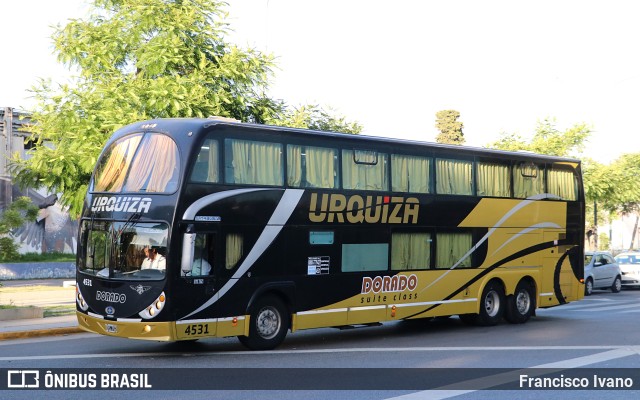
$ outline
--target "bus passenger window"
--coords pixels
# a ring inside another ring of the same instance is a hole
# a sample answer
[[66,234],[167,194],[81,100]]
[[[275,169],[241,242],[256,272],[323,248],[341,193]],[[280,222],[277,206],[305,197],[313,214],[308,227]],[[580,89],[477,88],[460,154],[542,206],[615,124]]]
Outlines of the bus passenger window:
[[387,155],[373,151],[349,150],[342,150],[342,162],[343,184],[344,189],[369,190],[388,190]]
[[391,157],[392,191],[398,192],[429,193],[429,183],[431,161],[429,158],[413,156],[408,156],[392,154]]
[[391,270],[404,270],[429,269],[430,265],[431,247],[431,235],[428,233],[392,233]]
[[514,197],[519,198],[526,198],[538,194],[544,193],[544,172],[538,165],[531,163],[521,163],[513,169],[514,193]]
[[511,196],[510,166],[500,164],[479,162],[477,165],[477,192],[478,196],[509,197]]
[[338,187],[337,157],[337,150],[328,148],[305,146],[287,145],[287,185],[294,187],[327,188],[334,188]]
[[561,169],[554,165],[548,172],[548,192],[557,196],[564,200],[574,201],[577,200],[577,182],[573,171],[569,169]]
[[177,187],[179,172],[179,155],[177,147],[175,143],[170,137],[160,134],[146,134],[140,144],[130,168],[123,191],[128,192],[167,193],[176,191]]
[[466,195],[473,195],[472,163],[469,161],[443,159],[436,159],[436,192],[439,194]]
[[448,269],[453,267],[460,268],[468,268],[472,267],[471,258],[467,253],[472,249],[472,237],[471,233],[438,233],[436,236],[436,268],[441,269]]
[[243,236],[240,234],[226,234],[226,253],[225,268],[228,270],[235,268],[243,255]]
[[218,143],[216,140],[208,139],[204,141],[201,147],[192,170],[191,177],[191,181],[198,182],[203,182],[214,183],[218,182]]
[[280,186],[283,184],[283,164],[282,145],[274,143],[227,139],[225,141],[225,179],[226,183],[239,184],[246,184]]

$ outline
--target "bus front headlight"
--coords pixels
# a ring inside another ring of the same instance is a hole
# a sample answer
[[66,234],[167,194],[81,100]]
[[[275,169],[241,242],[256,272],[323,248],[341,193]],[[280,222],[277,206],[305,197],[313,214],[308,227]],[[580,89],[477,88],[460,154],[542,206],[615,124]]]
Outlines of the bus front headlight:
[[144,319],[152,319],[160,313],[164,307],[166,298],[166,297],[163,291],[153,302],[138,314]]
[[76,285],[76,301],[79,307],[82,311],[87,311],[89,307],[85,300],[84,299],[78,287]]

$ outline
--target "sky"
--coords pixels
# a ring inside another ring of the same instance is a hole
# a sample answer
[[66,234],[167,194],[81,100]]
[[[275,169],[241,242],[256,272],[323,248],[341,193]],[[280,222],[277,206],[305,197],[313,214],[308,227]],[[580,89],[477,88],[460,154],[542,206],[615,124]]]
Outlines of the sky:
[[[639,127],[635,117],[640,109],[640,25],[636,21],[640,6],[634,1],[546,0],[528,1],[506,0],[394,0],[229,0],[228,21],[233,30],[228,39],[243,47],[252,47],[277,57],[270,95],[291,105],[318,104],[364,126],[363,134],[416,140],[435,141],[435,112],[452,108],[460,112],[467,145],[483,146],[496,140],[502,132],[531,136],[539,120],[554,118],[561,131],[579,123],[587,123],[593,130],[585,155],[607,164],[624,153],[640,152]],[[34,104],[27,90],[41,78],[52,78],[54,82],[64,82],[68,75],[64,67],[56,62],[51,41],[52,25],[87,16],[87,0],[22,0],[18,2],[3,2],[0,34],[10,46],[11,61],[1,60],[0,107],[28,108]]]

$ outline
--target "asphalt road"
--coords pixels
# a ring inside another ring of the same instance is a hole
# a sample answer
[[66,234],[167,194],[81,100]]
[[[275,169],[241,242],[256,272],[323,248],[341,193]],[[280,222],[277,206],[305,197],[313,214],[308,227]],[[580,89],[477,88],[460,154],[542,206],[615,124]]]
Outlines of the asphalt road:
[[[0,398],[31,399],[45,395],[51,400],[90,395],[102,398],[171,399],[180,397],[192,399],[437,399],[538,399],[596,398],[605,399],[639,398],[639,390],[593,390],[594,376],[618,378],[621,384],[633,380],[633,389],[640,389],[640,290],[625,290],[617,294],[599,291],[579,302],[538,312],[537,316],[524,325],[501,324],[494,327],[469,327],[455,317],[424,322],[387,323],[379,327],[348,330],[320,329],[298,332],[289,335],[282,346],[273,351],[253,352],[245,350],[235,338],[201,340],[193,343],[163,343],[138,341],[85,334],[0,342],[0,370],[46,370],[100,375],[104,372],[146,373],[153,388],[120,391],[102,390],[83,391],[18,389],[0,393]],[[513,387],[515,376],[564,378],[576,375],[579,382],[588,379],[588,391],[571,389],[541,390],[529,387]]]

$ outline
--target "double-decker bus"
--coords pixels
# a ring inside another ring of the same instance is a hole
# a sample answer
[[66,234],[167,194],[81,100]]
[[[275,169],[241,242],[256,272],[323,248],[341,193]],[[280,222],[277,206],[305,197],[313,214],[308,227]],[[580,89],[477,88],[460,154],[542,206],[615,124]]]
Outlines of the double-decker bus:
[[160,119],[132,124],[116,131],[106,144],[91,179],[80,223],[77,264],[77,318],[83,329],[110,336],[165,341],[235,336],[250,349],[273,349],[283,341],[287,333],[309,328],[360,326],[389,321],[457,315],[465,322],[484,325],[525,322],[540,308],[552,307],[582,298],[584,290],[583,277],[584,203],[580,161],[568,158],[241,123],[212,119]]

